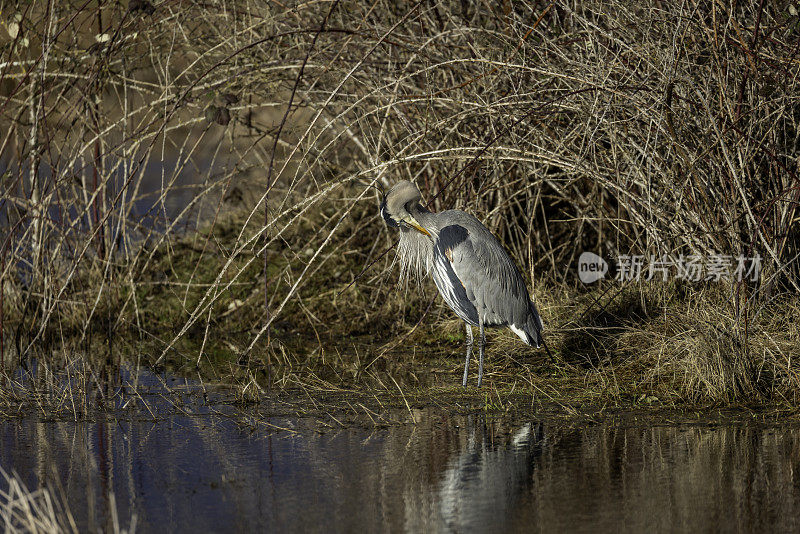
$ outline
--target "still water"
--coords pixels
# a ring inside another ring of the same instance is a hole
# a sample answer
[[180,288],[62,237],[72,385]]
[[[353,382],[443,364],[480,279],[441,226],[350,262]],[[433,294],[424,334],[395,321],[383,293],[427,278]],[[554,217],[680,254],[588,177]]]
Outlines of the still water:
[[48,485],[65,496],[81,531],[109,531],[115,514],[122,529],[133,521],[137,532],[280,532],[284,531],[351,532],[616,532],[799,531],[800,520],[800,431],[742,425],[647,426],[627,417],[623,422],[583,423],[495,418],[483,414],[455,415],[438,408],[418,409],[415,423],[378,428],[364,426],[336,427],[309,418],[279,417],[257,419],[194,394],[178,401],[170,397],[170,415],[159,414],[156,394],[133,410],[129,401],[124,416],[96,413],[82,421],[32,417],[0,419],[0,468],[16,472],[30,489]]

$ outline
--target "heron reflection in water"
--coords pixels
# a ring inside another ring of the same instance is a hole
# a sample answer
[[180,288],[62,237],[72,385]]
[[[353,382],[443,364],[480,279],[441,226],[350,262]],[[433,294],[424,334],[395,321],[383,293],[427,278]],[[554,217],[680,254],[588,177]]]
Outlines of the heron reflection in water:
[[467,348],[462,385],[466,387],[474,338],[471,327],[477,326],[479,330],[479,353],[478,388],[482,384],[485,343],[484,327],[507,326],[527,344],[538,348],[542,343],[542,321],[518,268],[494,235],[476,217],[459,210],[450,210],[433,213],[420,204],[421,196],[419,189],[411,181],[399,181],[384,195],[379,211],[389,225],[400,228],[398,255],[404,269],[416,271],[420,276],[430,273],[444,301],[466,325]]
[[523,424],[508,434],[508,439],[503,439],[498,435],[492,435],[490,425],[483,419],[470,416],[464,427],[470,436],[457,456],[452,458],[437,487],[440,530],[450,532],[498,532],[507,531],[516,508],[533,483],[533,474],[546,444],[545,428],[541,423],[532,422]]

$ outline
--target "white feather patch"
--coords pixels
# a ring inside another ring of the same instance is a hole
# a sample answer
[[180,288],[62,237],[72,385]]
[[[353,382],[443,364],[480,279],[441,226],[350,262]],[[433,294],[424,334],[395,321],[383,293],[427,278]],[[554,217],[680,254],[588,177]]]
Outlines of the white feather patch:
[[529,344],[528,341],[528,335],[521,329],[514,325],[509,325],[510,329],[517,335],[527,344]]

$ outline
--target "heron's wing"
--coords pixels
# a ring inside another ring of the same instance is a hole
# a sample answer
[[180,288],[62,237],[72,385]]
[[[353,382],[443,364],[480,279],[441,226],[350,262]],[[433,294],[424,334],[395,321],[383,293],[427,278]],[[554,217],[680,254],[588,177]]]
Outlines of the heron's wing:
[[442,228],[439,235],[439,244],[443,253],[451,263],[453,270],[466,292],[468,297],[480,314],[486,317],[487,324],[508,324],[525,325],[531,305],[525,282],[513,261],[494,236],[483,227],[468,229],[458,223]]

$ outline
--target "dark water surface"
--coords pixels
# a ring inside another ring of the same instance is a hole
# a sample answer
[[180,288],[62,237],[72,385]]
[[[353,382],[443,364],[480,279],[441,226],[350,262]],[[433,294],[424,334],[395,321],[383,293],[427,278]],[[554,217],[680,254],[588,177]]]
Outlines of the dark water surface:
[[90,421],[49,420],[33,417],[0,420],[0,468],[16,472],[29,488],[59,484],[82,531],[109,531],[115,506],[121,527],[127,528],[134,515],[136,532],[280,532],[284,531],[351,532],[407,531],[414,532],[619,532],[798,531],[800,527],[800,433],[796,428],[780,429],[741,425],[650,426],[627,422],[590,424],[498,419],[482,415],[452,415],[436,409],[417,410],[415,424],[377,428],[357,427],[335,428],[310,419],[286,417],[258,420],[239,417],[234,409],[210,405],[196,395],[188,399],[170,399],[171,415],[159,415],[152,398],[124,417],[93,415]]

